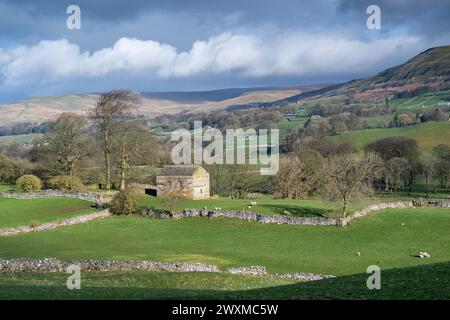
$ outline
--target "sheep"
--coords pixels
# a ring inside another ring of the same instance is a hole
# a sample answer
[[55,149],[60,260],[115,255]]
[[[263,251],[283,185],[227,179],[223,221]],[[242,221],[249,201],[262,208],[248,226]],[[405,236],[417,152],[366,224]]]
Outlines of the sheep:
[[429,253],[425,252],[419,252],[419,253],[418,257],[421,258],[429,258],[431,257]]

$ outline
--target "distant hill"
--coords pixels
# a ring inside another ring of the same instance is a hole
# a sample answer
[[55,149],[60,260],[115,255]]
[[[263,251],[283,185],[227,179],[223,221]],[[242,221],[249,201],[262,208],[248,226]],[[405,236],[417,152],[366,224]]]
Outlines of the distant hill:
[[425,92],[430,90],[450,88],[450,46],[443,46],[426,50],[405,63],[385,70],[372,77],[355,80],[345,83],[322,88],[318,90],[305,92],[294,96],[271,103],[266,103],[262,106],[268,106],[285,102],[295,102],[305,99],[311,99],[315,97],[332,96],[343,95],[357,99],[384,99],[394,94],[407,93],[413,96],[417,93]]
[[[193,92],[142,92],[142,103],[136,111],[136,113],[152,118],[162,115],[170,114],[211,111],[216,110],[224,110],[231,106],[269,102],[286,98],[308,90],[314,90],[325,85],[311,85],[302,87],[282,88],[241,88]],[[100,94],[78,94],[53,97],[35,97],[9,104],[0,105],[0,126],[6,126],[21,123],[41,123],[52,119],[63,112],[71,112],[79,114],[86,114],[95,104]]]
[[312,84],[314,85],[309,85],[293,87],[263,87],[241,88],[230,88],[206,91],[180,91],[158,92],[143,92],[140,94],[146,98],[168,100],[180,103],[193,103],[216,102],[232,99],[249,93],[266,92],[272,92],[290,90],[298,90],[303,92],[306,91],[315,90],[328,86],[325,84]]

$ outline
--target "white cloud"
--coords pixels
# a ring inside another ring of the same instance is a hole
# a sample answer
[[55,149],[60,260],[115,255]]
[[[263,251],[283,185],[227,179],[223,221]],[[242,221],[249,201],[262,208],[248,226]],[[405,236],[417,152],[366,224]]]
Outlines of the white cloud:
[[293,33],[263,37],[250,34],[237,34],[225,33],[203,41],[195,41],[189,51],[179,51],[171,45],[154,41],[129,38],[121,38],[111,47],[92,52],[81,52],[78,45],[70,43],[66,40],[42,41],[33,46],[22,46],[11,48],[0,48],[0,72],[3,85],[18,87],[24,84],[66,81],[73,77],[82,78],[94,78],[115,73],[122,75],[147,74],[167,78],[175,78],[214,74],[233,73],[241,77],[292,76],[307,76],[347,74],[378,70],[388,61],[400,61],[412,56],[420,45],[419,39],[415,37],[390,37],[369,41],[354,40],[328,34]]

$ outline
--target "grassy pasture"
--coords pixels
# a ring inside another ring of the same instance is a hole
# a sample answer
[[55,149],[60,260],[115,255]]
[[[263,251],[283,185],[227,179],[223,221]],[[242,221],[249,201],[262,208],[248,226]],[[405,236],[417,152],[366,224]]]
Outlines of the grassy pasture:
[[450,130],[450,122],[438,122],[440,123],[431,122],[427,123],[419,124],[407,127],[398,128],[376,129],[359,130],[328,137],[330,141],[338,142],[349,141],[354,143],[358,149],[362,149],[367,144],[376,140],[389,137],[400,136],[415,139],[421,149],[426,153],[431,152],[434,147],[440,144],[449,144]]
[[[217,207],[223,210],[245,211],[263,214],[283,214],[286,210],[293,216],[311,216],[334,217],[338,216],[341,211],[341,207],[339,203],[308,199],[309,200],[287,199],[276,199],[266,197],[250,200],[246,199],[226,199],[228,198],[201,200],[183,200],[178,205],[178,210],[182,210],[186,208],[195,209],[202,209],[206,207],[209,211]],[[153,208],[159,210],[165,210],[163,203],[160,198],[149,196],[145,196],[140,203],[140,207]],[[350,211],[365,207],[361,202],[350,206]],[[251,201],[257,202],[257,206],[249,207]]]
[[[29,225],[34,222],[42,223],[60,220],[96,211],[96,209],[91,207],[92,203],[77,199],[63,198],[34,199],[30,200],[0,198],[0,228],[15,227],[25,225]],[[0,257],[1,255],[1,248],[0,250]]]
[[20,144],[27,143],[31,143],[35,139],[42,137],[42,134],[36,133],[33,133],[29,134],[16,135],[8,136],[0,136],[0,145]]
[[17,189],[15,185],[1,184],[0,185],[0,191],[10,191],[15,190]]
[[[199,262],[214,264],[223,269],[228,267],[258,265],[267,266],[269,273],[304,272],[331,274],[339,276],[364,273],[368,265],[377,264],[384,270],[450,261],[450,234],[447,229],[450,224],[450,211],[444,208],[412,208],[385,210],[360,219],[346,228],[313,226],[268,225],[231,219],[194,218],[179,220],[171,220],[136,217],[112,217],[87,223],[47,231],[0,238],[0,257],[5,258],[32,257],[32,258],[53,257],[61,259],[136,260]],[[431,255],[431,259],[421,259],[414,257],[420,251],[428,251]]]

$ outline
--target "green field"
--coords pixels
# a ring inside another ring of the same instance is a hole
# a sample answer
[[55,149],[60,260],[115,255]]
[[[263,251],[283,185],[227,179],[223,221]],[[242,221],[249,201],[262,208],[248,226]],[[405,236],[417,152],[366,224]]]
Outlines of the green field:
[[0,299],[308,299],[450,299],[450,263],[440,263],[428,265],[398,269],[382,270],[381,277],[381,290],[367,290],[366,283],[368,274],[364,273],[305,283],[295,283],[285,280],[224,274],[192,273],[138,272],[82,272],[81,290],[68,290],[65,285],[68,274],[60,274],[0,273]]
[[0,145],[18,144],[29,143],[33,142],[33,140],[42,137],[42,134],[34,133],[30,133],[32,134],[13,135],[9,136],[0,136]]
[[[293,216],[312,216],[335,217],[340,215],[341,211],[340,203],[317,200],[279,199],[274,199],[265,197],[251,200],[227,199],[228,198],[201,200],[183,200],[177,205],[177,210],[180,211],[186,208],[193,209],[201,209],[206,208],[209,210],[216,208],[221,208],[222,210],[245,211],[263,214],[283,214],[286,210]],[[160,198],[150,196],[146,196],[140,201],[140,206],[144,208],[151,208],[159,210],[168,210],[164,206]],[[357,204],[352,204],[349,209],[351,211],[365,207],[362,202]],[[257,202],[257,205],[249,208],[251,201]]]
[[16,190],[16,186],[14,185],[0,184],[0,191],[11,191]]
[[[0,238],[0,257],[6,258],[29,257],[35,258],[52,257],[61,259],[136,260],[199,262],[214,264],[221,267],[260,265],[268,267],[269,272],[305,272],[344,275],[363,273],[369,265],[375,264],[384,269],[399,268],[450,261],[450,233],[448,229],[450,222],[450,213],[448,209],[430,208],[413,208],[409,209],[386,210],[360,219],[347,228],[312,226],[268,225],[231,219],[219,219],[197,218],[174,220],[116,216],[83,224],[60,228],[44,232],[24,234],[12,237]],[[428,251],[431,255],[431,259],[421,259],[414,257],[420,251]]]
[[32,224],[33,222],[42,223],[60,220],[92,212],[96,210],[90,202],[76,199],[64,198],[50,198],[46,199],[20,200],[16,199],[0,198],[0,228],[15,227]]
[[354,143],[357,148],[362,149],[366,144],[379,139],[396,136],[400,136],[415,139],[421,149],[425,152],[430,152],[436,146],[440,144],[450,144],[449,138],[450,136],[450,122],[445,122],[433,123],[429,123],[419,124],[407,127],[398,128],[376,129],[359,130],[328,137],[330,141],[338,142],[349,141]]
[[283,131],[293,130],[297,130],[303,127],[306,122],[308,118],[309,117],[300,117],[290,121],[284,118],[280,121],[277,123],[277,127],[282,133],[286,133]]
[[419,96],[408,98],[404,98],[394,99],[390,101],[393,107],[400,111],[406,111],[413,112],[422,108],[423,107],[428,108],[432,108],[439,107],[438,103],[445,103],[450,101],[450,91],[446,91],[432,92]]

